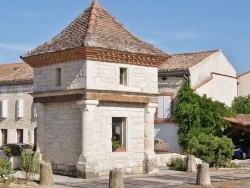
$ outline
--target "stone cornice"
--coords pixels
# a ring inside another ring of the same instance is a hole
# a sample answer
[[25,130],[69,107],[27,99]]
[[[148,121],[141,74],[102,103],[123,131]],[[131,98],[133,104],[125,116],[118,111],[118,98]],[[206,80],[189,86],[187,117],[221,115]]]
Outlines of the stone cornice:
[[157,103],[157,98],[158,94],[152,94],[140,93],[130,92],[114,91],[92,90],[81,89],[77,89],[75,90],[71,90],[57,91],[38,93],[30,93],[34,98],[34,103],[41,103],[62,102],[67,102],[81,100],[96,100],[110,102],[121,102],[142,103]]
[[81,47],[79,48],[69,49],[67,50],[49,53],[34,56],[26,57],[20,57],[33,68],[38,67],[42,67],[54,64],[65,62],[70,62],[74,61],[88,59],[86,60],[91,60],[109,62],[129,64],[131,64],[143,66],[150,66],[155,67],[159,66],[162,62],[168,59],[168,57],[164,56],[159,56],[143,54],[134,53],[118,51],[116,50],[109,50],[101,48],[85,47]]

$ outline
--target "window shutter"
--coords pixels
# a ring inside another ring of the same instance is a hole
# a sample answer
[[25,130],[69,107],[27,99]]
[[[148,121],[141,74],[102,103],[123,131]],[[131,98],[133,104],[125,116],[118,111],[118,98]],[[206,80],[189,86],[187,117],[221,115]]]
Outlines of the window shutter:
[[8,116],[8,100],[2,100],[1,103],[1,117],[3,118],[7,118]]
[[158,118],[162,119],[164,116],[163,112],[164,110],[164,97],[162,96],[161,95],[158,99]]
[[171,118],[171,97],[169,96],[160,96],[158,99],[158,118],[162,119],[166,119]]
[[169,96],[164,96],[164,102],[165,106],[164,111],[164,118],[171,118],[171,97]]
[[17,113],[16,113],[18,118],[19,118],[23,117],[24,105],[24,101],[22,100],[17,100]]

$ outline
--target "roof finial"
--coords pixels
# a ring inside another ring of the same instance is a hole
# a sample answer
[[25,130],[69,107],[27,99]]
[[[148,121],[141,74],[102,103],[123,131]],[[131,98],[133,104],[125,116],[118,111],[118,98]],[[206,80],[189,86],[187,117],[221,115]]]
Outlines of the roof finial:
[[98,3],[98,0],[93,0],[93,4],[96,3]]

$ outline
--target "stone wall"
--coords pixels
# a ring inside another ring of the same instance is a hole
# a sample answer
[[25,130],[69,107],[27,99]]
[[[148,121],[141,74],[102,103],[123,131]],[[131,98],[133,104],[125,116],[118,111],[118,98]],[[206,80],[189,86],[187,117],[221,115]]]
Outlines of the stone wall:
[[183,85],[184,77],[180,76],[160,76],[158,79],[159,94],[160,93],[172,93],[174,98],[176,97],[179,90],[182,86]]
[[44,138],[44,152],[42,153],[43,159],[47,162],[51,162],[53,167],[53,171],[58,174],[75,176],[76,170],[75,166],[76,166],[79,157],[81,153],[81,113],[79,108],[75,102],[67,102],[63,103],[53,103],[45,104],[45,125],[44,129],[45,133]]
[[[156,154],[157,159],[157,163],[159,167],[162,167],[166,166],[171,163],[171,159],[174,158],[182,158],[184,162],[186,160],[187,156],[186,154],[176,153],[168,153],[166,154]],[[203,161],[201,159],[197,158],[195,158],[195,163],[198,164],[203,163]]]
[[[99,173],[99,176],[107,176],[110,170],[116,168],[121,169],[124,174],[134,174],[143,173],[144,147],[144,104],[114,103],[104,102],[100,102],[95,111],[94,124],[88,126],[93,126],[94,131],[92,141],[93,146],[92,149],[92,154],[91,158],[98,164],[97,169]],[[43,159],[52,163],[54,173],[58,174],[74,176],[76,175],[76,165],[81,154],[82,144],[81,134],[81,111],[74,101],[65,103],[59,103],[45,104],[45,125],[44,129],[45,131]],[[111,141],[112,133],[112,117],[121,117],[126,118],[126,152],[112,152],[112,145]]]
[[[148,67],[135,65],[116,63],[101,62],[93,61],[87,61],[87,88],[90,89],[111,90],[126,91],[136,92],[149,93],[158,93],[157,77],[158,73],[158,68],[154,67]],[[127,68],[128,72],[128,82],[127,86],[121,85],[119,83],[119,76],[120,72],[119,68]]]
[[[86,61],[84,60],[82,61],[76,62],[64,63],[54,64],[47,67],[34,68],[34,79],[33,84],[34,88],[33,91],[35,92],[39,92],[54,91],[59,90],[72,89],[85,88],[86,86]],[[54,76],[55,75],[54,71],[57,67],[62,69],[61,75],[62,73],[62,86],[56,86],[53,84]]]
[[[26,143],[30,144],[34,144],[34,130],[36,127],[36,117],[34,117],[33,108],[33,100],[32,95],[28,94],[32,92],[32,85],[24,85],[20,86],[14,85],[10,85],[12,86],[0,86],[0,100],[7,100],[8,102],[8,117],[6,118],[1,118],[0,116],[0,128],[2,129],[6,129],[8,130],[7,135],[7,139],[9,143],[13,142],[17,142],[17,134],[16,130],[19,129],[23,129],[23,142]],[[16,113],[16,101],[20,99],[24,100],[23,117],[19,118],[17,118]],[[0,145],[2,145],[2,132],[0,132]],[[23,88],[19,92],[18,88]]]
[[[102,102],[104,103],[100,103],[95,113],[94,138],[93,138],[95,142],[93,146],[98,162],[99,160],[100,176],[107,176],[110,170],[116,168],[121,169],[124,174],[134,174],[143,173],[144,146],[144,104],[114,103],[106,103]],[[112,152],[112,145],[111,141],[112,133],[112,117],[126,117],[126,152]]]
[[[158,93],[157,80],[158,69],[155,67],[148,67],[133,65],[116,63],[100,62],[92,61],[88,60],[86,61],[72,62],[66,63],[62,63],[51,65],[47,67],[34,68],[34,92],[41,92],[61,90],[77,89],[82,88],[102,90],[109,90],[126,91],[148,93]],[[119,84],[120,68],[127,68],[128,72],[128,82],[127,86],[121,85]],[[62,86],[55,86],[53,82],[55,73],[53,71],[57,68],[62,68],[61,76],[62,74]]]

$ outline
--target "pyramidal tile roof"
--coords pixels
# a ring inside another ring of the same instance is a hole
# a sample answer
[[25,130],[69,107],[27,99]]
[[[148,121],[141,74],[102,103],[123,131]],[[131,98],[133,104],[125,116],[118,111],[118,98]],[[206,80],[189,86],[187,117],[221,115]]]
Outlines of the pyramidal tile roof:
[[159,72],[165,72],[184,71],[188,71],[189,69],[190,68],[201,62],[208,57],[218,52],[220,52],[220,50],[214,50],[210,51],[207,51],[192,53],[174,54],[166,61],[161,64],[159,68]]
[[14,63],[12,64],[6,64],[0,65],[0,85],[19,84],[29,84],[33,83],[33,68],[31,68],[28,64],[24,63]]
[[119,22],[111,15],[95,0],[92,4],[67,27],[59,34],[52,39],[39,46],[33,50],[23,55],[22,54],[22,58],[54,52],[81,47],[94,47],[112,50],[125,51],[123,52],[139,53],[159,56],[168,57],[168,54],[150,44],[143,41],[134,35],[129,31]]

